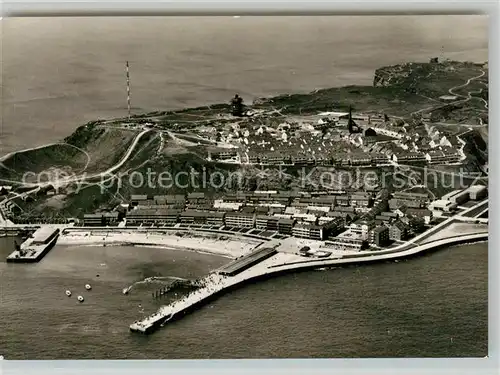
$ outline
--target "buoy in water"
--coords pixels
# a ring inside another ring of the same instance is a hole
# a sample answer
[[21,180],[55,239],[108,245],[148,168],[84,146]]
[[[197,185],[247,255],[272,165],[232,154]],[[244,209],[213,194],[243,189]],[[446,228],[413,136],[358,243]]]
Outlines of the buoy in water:
[[65,294],[66,294],[69,298],[72,294],[70,290],[66,290]]
[[91,290],[92,288],[90,284],[86,284],[85,287],[86,290]]
[[77,298],[79,302],[83,302],[84,300],[83,296],[78,296]]

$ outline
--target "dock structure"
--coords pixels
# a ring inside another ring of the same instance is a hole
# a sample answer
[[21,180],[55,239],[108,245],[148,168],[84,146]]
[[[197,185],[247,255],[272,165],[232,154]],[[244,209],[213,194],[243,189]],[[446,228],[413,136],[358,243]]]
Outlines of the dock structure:
[[147,334],[151,333],[173,319],[178,318],[197,306],[216,293],[222,291],[225,287],[224,278],[225,277],[216,273],[212,273],[204,279],[206,286],[191,293],[185,297],[168,305],[162,307],[155,313],[147,317],[141,321],[137,321],[130,325],[130,330],[136,332]]
[[277,253],[277,249],[267,247],[265,248],[257,249],[248,254],[237,259],[225,266],[218,270],[220,274],[226,276],[233,276],[270,257]]
[[168,287],[163,287],[153,292],[152,293],[152,297],[155,299],[162,297],[166,295],[169,289]]
[[45,226],[47,227],[42,227],[36,231],[35,232],[32,237],[32,244],[34,245],[38,245],[47,244],[58,235],[59,231],[60,230],[52,227]]
[[[363,252],[330,258],[305,259],[301,256],[282,252],[278,252],[268,256],[261,257],[259,262],[248,268],[243,267],[244,263],[249,265],[252,252],[246,256],[247,261],[239,263],[233,262],[217,271],[213,272],[202,280],[204,286],[181,299],[161,308],[154,314],[130,325],[130,331],[146,334],[150,334],[167,323],[181,318],[189,312],[225,291],[240,284],[280,273],[338,265],[344,265],[356,263],[383,262],[413,256],[419,253],[434,250],[441,247],[483,240],[488,240],[488,232],[463,235],[432,241],[421,245],[413,244],[404,244],[394,249],[385,250],[376,252]],[[263,256],[267,252],[262,251]],[[230,272],[233,276],[228,275]]]
[[[252,267],[273,257],[278,252],[273,248],[261,248],[253,251],[246,255],[211,273],[206,277],[200,281],[203,287],[192,292],[180,300],[174,302],[166,306],[161,307],[157,312],[141,321],[137,321],[130,325],[130,330],[136,332],[147,334],[151,333],[168,322],[179,318],[229,287],[238,284],[247,279],[253,278],[263,271],[253,269]],[[267,268],[266,264],[263,268]]]
[[58,228],[44,226],[35,231],[33,235],[21,244],[22,245],[7,257],[7,262],[32,263],[40,261],[52,248],[57,241],[60,231]]

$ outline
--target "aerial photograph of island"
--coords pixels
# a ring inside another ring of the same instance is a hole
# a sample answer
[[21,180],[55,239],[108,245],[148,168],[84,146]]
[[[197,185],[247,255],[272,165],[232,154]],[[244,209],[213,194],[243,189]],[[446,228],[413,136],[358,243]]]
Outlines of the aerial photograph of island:
[[172,17],[38,17],[1,19],[0,228],[0,355],[7,360],[112,359],[167,359],[483,357],[488,356],[488,17],[479,15],[329,16],[225,16]]

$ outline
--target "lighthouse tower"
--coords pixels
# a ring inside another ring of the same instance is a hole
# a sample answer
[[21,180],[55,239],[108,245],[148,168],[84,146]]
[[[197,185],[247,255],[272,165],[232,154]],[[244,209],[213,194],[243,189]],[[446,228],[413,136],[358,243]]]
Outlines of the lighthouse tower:
[[243,115],[243,100],[237,93],[234,98],[231,101],[231,105],[232,115],[238,117],[242,117]]

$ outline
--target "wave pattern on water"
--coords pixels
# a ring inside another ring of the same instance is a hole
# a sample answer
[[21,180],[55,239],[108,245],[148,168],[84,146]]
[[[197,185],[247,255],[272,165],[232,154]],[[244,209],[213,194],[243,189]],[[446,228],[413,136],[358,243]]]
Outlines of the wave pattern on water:
[[138,281],[135,282],[129,286],[123,289],[123,293],[125,294],[131,291],[133,287],[139,285],[155,283],[163,285],[166,285],[165,280],[172,281],[177,281],[175,280],[183,281],[187,281],[187,279],[179,277],[173,276],[154,276],[150,277],[146,277],[145,279]]
[[[219,298],[211,304],[176,322],[166,326],[148,338],[128,333],[128,324],[157,310],[168,298],[153,299],[146,286],[178,279],[194,279],[223,264],[225,260],[193,253],[140,248],[141,260],[136,257],[138,248],[115,248],[106,253],[104,260],[109,267],[100,270],[100,278],[89,280],[95,272],[80,260],[101,255],[102,248],[55,249],[40,263],[32,267],[12,267],[0,261],[0,272],[2,276],[2,304],[0,324],[0,343],[9,343],[0,349],[7,359],[73,359],[77,358],[156,359],[190,358],[369,357],[438,357],[483,356],[487,354],[488,303],[487,242],[447,249],[402,262],[330,269],[322,272],[307,272],[285,275],[245,286]],[[76,293],[85,293],[85,302],[81,304],[63,294],[68,287]],[[125,297],[121,292],[123,285],[135,286],[136,290]],[[67,271],[54,273],[62,264],[71,264]],[[88,263],[97,268],[102,259],[94,259]],[[82,286],[89,281],[93,291],[86,292]]]

